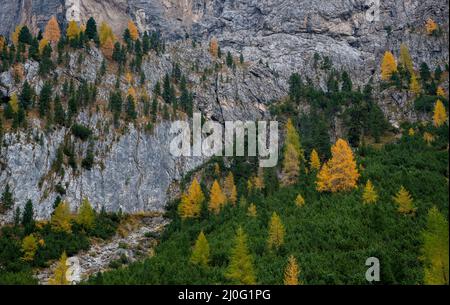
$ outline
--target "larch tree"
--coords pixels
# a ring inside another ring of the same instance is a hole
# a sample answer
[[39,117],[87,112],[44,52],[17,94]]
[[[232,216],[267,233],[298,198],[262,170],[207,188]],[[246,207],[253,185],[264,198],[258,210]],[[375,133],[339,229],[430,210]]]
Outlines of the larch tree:
[[284,284],[287,285],[297,285],[301,284],[299,281],[299,275],[300,271],[297,262],[296,258],[292,255],[288,257],[288,263],[285,269],[284,274]]
[[208,207],[209,211],[215,214],[218,214],[223,206],[225,205],[226,201],[226,197],[223,192],[217,180],[215,180],[211,188],[210,193],[210,201]]
[[23,239],[22,244],[21,250],[23,253],[22,259],[25,261],[31,261],[34,259],[38,246],[38,244],[36,238],[32,235],[34,234],[30,234]]
[[234,181],[234,177],[232,172],[229,172],[224,182],[224,192],[227,198],[228,202],[232,204],[233,205],[235,205],[237,201],[237,189]]
[[49,280],[49,284],[54,285],[68,285],[69,283],[66,275],[68,270],[67,263],[67,256],[66,252],[63,252],[58,262],[53,275]]
[[349,191],[357,187],[357,182],[360,175],[359,174],[353,154],[348,142],[342,139],[338,139],[331,149],[332,154],[332,158],[322,166],[322,168],[317,176],[316,187],[318,191],[323,192],[325,191],[330,192]]
[[435,127],[439,127],[445,124],[447,120],[447,116],[445,107],[441,100],[437,100],[435,104],[433,118],[433,124]]
[[225,276],[233,282],[233,284],[238,284],[251,285],[256,284],[256,278],[253,265],[253,259],[248,249],[247,244],[247,237],[242,228],[238,227],[237,233],[234,246],[231,252],[230,264],[227,269]]
[[282,180],[281,178],[282,185],[287,186],[295,184],[298,180],[300,173],[300,162],[298,153],[294,146],[289,143],[284,154],[283,166],[282,173]]
[[446,93],[444,89],[440,86],[438,86],[436,93],[437,96],[443,97],[445,98],[446,97]]
[[414,215],[416,210],[413,205],[413,200],[409,192],[402,186],[401,187],[398,193],[393,197],[394,201],[398,206],[398,212],[402,214],[409,215]]
[[268,246],[268,248],[271,249],[275,248],[277,251],[284,243],[285,229],[280,218],[277,213],[273,212],[269,225],[268,242],[267,240]]
[[197,179],[195,177],[189,188],[188,192],[182,195],[181,201],[178,207],[178,212],[179,216],[183,219],[199,217],[201,210],[201,206],[205,198]]
[[424,283],[428,285],[449,285],[449,237],[448,222],[444,216],[439,211],[436,207],[432,207],[428,213],[426,230],[422,233],[423,243],[421,250],[421,259],[424,263]]
[[296,198],[295,203],[297,207],[303,207],[305,204],[305,200],[301,194],[298,194]]
[[52,230],[59,232],[62,232],[71,233],[71,219],[70,208],[67,202],[61,202],[55,209],[50,221]]
[[394,56],[390,51],[386,51],[383,58],[381,66],[381,76],[382,80],[387,81],[391,79],[393,73],[397,72],[397,64]]
[[412,75],[416,72],[414,72],[413,62],[408,48],[403,42],[400,46],[400,51],[399,62],[402,66],[404,69],[408,71],[410,75]]
[[251,217],[256,217],[257,215],[257,209],[255,204],[253,203],[251,203],[248,208],[247,211],[247,215]]
[[409,87],[411,92],[416,95],[420,94],[421,90],[421,88],[420,83],[419,83],[415,74],[416,73],[412,73],[411,76]]
[[9,107],[15,115],[16,113],[17,115],[19,108],[19,101],[17,96],[16,93],[12,93],[9,102]]
[[106,22],[102,22],[99,28],[99,35],[100,45],[103,46],[107,43],[107,42],[109,38],[114,46],[114,44],[116,39],[112,29]]
[[109,36],[103,44],[102,44],[101,48],[103,52],[103,53],[107,59],[112,60],[113,58],[114,47],[114,43],[112,39]]
[[203,266],[207,266],[208,265],[210,252],[209,244],[203,231],[201,231],[195,243],[190,260],[191,263],[194,264]]
[[135,41],[139,38],[139,32],[135,24],[132,20],[129,20],[128,25],[128,29],[130,33],[131,38],[134,42]]
[[310,160],[310,166],[311,170],[315,170],[316,171],[320,170],[321,165],[319,156],[316,150],[314,148],[311,153]]
[[409,128],[408,133],[409,136],[413,137],[415,134],[415,130],[413,128]]
[[423,137],[423,139],[427,144],[429,147],[435,140],[435,138],[432,134],[428,132],[424,132]]
[[438,26],[436,22],[432,19],[430,18],[426,20],[425,27],[425,28],[428,35],[432,35],[434,32],[438,30]]
[[55,16],[52,16],[48,22],[45,28],[45,30],[43,36],[46,39],[50,42],[57,43],[59,40],[61,36],[60,28],[57,20]]
[[363,199],[363,203],[367,204],[376,203],[378,199],[378,195],[374,188],[372,183],[370,179],[369,179],[365,185],[362,197]]
[[66,36],[68,40],[76,39],[79,35],[80,33],[80,29],[76,21],[72,20],[70,20],[66,32]]
[[16,26],[14,31],[12,32],[11,36],[11,40],[15,46],[17,46],[19,41],[19,35],[21,30],[23,26],[24,25],[20,24]]
[[209,51],[211,55],[215,58],[219,57],[218,56],[218,52],[219,48],[217,39],[214,37],[213,37],[210,42],[209,47]]
[[42,55],[45,48],[49,43],[49,41],[45,38],[43,38],[39,43],[39,53]]
[[95,213],[88,199],[84,198],[79,208],[77,217],[76,218],[76,222],[80,225],[84,227],[85,229],[89,229],[93,228],[95,220]]

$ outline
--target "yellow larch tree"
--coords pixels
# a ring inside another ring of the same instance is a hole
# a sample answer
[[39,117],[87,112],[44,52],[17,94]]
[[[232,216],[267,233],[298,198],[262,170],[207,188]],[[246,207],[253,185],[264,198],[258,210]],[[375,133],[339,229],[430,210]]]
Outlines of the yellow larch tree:
[[232,204],[233,205],[235,205],[237,201],[237,189],[234,181],[234,177],[232,172],[229,172],[224,182],[224,192],[227,198],[228,202]]
[[433,124],[435,127],[439,127],[445,124],[447,120],[447,116],[445,107],[441,100],[437,100],[435,104],[433,118]]
[[70,20],[66,32],[66,36],[68,40],[71,40],[77,38],[80,33],[80,29],[76,21],[72,20]]
[[365,185],[362,197],[363,199],[363,203],[367,204],[376,203],[378,199],[378,195],[372,184],[371,180],[369,179]]
[[413,137],[415,134],[415,130],[413,128],[409,128],[408,133],[409,136]]
[[440,86],[438,86],[436,93],[437,96],[444,97],[445,99],[446,95],[445,90]]
[[410,215],[414,215],[416,210],[413,205],[413,200],[411,196],[407,190],[402,186],[401,187],[398,193],[393,198],[395,202],[398,206],[398,212],[402,214]]
[[110,60],[112,60],[114,48],[114,43],[113,41],[109,36],[103,44],[102,44],[101,48],[105,57]]
[[316,171],[320,170],[320,167],[321,165],[319,156],[316,150],[314,148],[311,153],[310,160],[310,166],[311,170],[315,170]]
[[23,239],[22,244],[21,250],[23,253],[22,259],[25,261],[31,261],[33,260],[37,250],[38,246],[37,240],[36,239],[33,234],[30,234]]
[[438,26],[436,22],[432,19],[431,18],[427,19],[425,26],[426,31],[428,35],[432,35],[438,28]]
[[71,216],[69,204],[67,202],[63,201],[56,207],[50,221],[52,230],[59,232],[62,232],[71,233]]
[[190,260],[191,263],[199,265],[206,266],[208,265],[210,252],[209,244],[203,231],[201,231],[195,243]]
[[412,73],[409,86],[410,90],[413,94],[418,95],[421,91],[421,87],[418,81],[416,75],[415,77],[415,73]]
[[275,211],[272,215],[269,225],[268,243],[268,247],[269,249],[273,249],[274,248],[278,250],[284,243],[285,228],[284,227],[280,218],[276,212]]
[[76,218],[76,222],[80,225],[84,227],[85,229],[89,229],[93,228],[95,220],[95,213],[88,199],[84,198],[79,208],[77,217]]
[[18,45],[19,35],[21,30],[23,26],[24,25],[20,24],[16,26],[14,31],[12,32],[11,36],[11,40],[16,47]]
[[102,22],[99,28],[99,35],[100,45],[103,46],[107,43],[107,42],[109,38],[114,45],[116,38],[111,27],[105,22]]
[[357,187],[357,182],[360,175],[357,168],[356,162],[354,158],[353,153],[347,141],[342,139],[338,139],[331,149],[332,154],[332,158],[322,166],[322,168],[317,176],[316,187],[318,191],[323,192],[325,191],[330,192],[349,191]]
[[40,42],[39,43],[39,53],[42,54],[44,49],[49,43],[49,42],[46,38],[42,38]]
[[201,211],[201,206],[205,198],[197,179],[195,177],[189,188],[188,192],[182,195],[181,201],[178,207],[178,213],[182,219],[190,218],[194,218],[199,216]]
[[16,94],[17,93],[12,93],[10,98],[9,103],[10,108],[15,114],[18,113],[19,107],[19,103],[18,98]]
[[257,215],[257,209],[255,204],[253,203],[251,203],[248,208],[247,213],[248,216],[252,217],[256,217]]
[[63,253],[60,258],[54,271],[53,277],[49,279],[49,284],[54,285],[68,285],[69,283],[66,275],[68,270],[67,263],[67,257],[66,252],[63,252]]
[[390,51],[386,51],[383,58],[381,66],[381,79],[385,81],[390,80],[393,73],[397,72],[397,64],[394,56]]
[[238,284],[251,285],[256,284],[256,278],[253,265],[253,259],[248,249],[247,244],[247,237],[242,228],[239,226],[235,240],[235,244],[231,252],[230,264],[227,269],[225,276],[233,282],[233,284]]
[[429,147],[435,140],[435,138],[432,134],[428,132],[424,132],[423,137],[423,139],[427,144]]
[[281,181],[283,186],[287,186],[295,184],[298,180],[300,172],[299,157],[298,153],[292,144],[288,144],[288,145],[285,151],[283,163],[282,177]]
[[0,50],[3,50],[3,47],[6,45],[6,41],[4,37],[0,35]]
[[400,52],[399,61],[400,65],[412,75],[416,72],[414,72],[413,62],[408,48],[403,42],[400,46]]
[[296,198],[295,203],[297,207],[303,207],[305,204],[305,200],[301,194],[298,194]]
[[52,16],[48,22],[45,28],[45,30],[43,36],[46,39],[50,42],[57,43],[59,40],[61,36],[60,28],[57,20],[55,16]]
[[130,31],[130,35],[132,40],[135,41],[139,38],[139,32],[135,24],[132,20],[129,20],[128,25],[128,30]]
[[218,214],[226,202],[226,197],[223,192],[217,180],[215,180],[211,188],[210,193],[210,201],[208,206],[208,210],[213,213]]
[[421,248],[421,255],[420,259],[424,262],[424,283],[427,285],[449,285],[449,237],[448,222],[443,214],[440,213],[438,209],[435,206],[430,209],[428,213],[426,230],[422,234],[423,244]]
[[297,261],[293,255],[290,255],[288,259],[288,263],[285,269],[284,274],[284,284],[287,285],[298,285],[302,283],[298,281],[300,271],[298,266]]

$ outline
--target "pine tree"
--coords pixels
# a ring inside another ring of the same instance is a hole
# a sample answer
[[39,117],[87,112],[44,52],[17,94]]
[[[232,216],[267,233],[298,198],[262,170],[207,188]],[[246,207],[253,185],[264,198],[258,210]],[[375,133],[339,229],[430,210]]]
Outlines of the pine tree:
[[65,251],[64,251],[60,258],[54,271],[53,277],[49,279],[49,284],[54,285],[68,285],[69,283],[66,274],[68,270],[67,263],[67,256]]
[[61,202],[55,209],[50,221],[51,223],[52,230],[56,231],[57,232],[62,232],[71,233],[71,219],[70,208],[67,202]]
[[284,275],[284,284],[287,285],[299,285],[299,279],[298,279],[300,271],[296,260],[294,256],[292,254],[288,259],[288,263],[285,270]]
[[433,124],[435,127],[439,127],[445,124],[447,120],[447,116],[445,107],[441,101],[439,100],[437,100],[435,104],[433,118]]
[[22,217],[22,219],[21,224],[24,226],[25,230],[25,234],[30,234],[34,229],[35,225],[33,208],[33,204],[31,200],[27,200]]
[[234,177],[231,171],[229,173],[226,178],[224,184],[224,194],[226,195],[228,202],[234,205],[236,204],[237,200],[237,191],[236,186],[234,182]]
[[255,204],[253,203],[252,202],[248,208],[247,213],[248,216],[252,217],[256,217],[257,215],[257,209]]
[[66,121],[66,114],[61,102],[59,95],[57,95],[54,100],[54,122],[59,125],[64,126]]
[[407,190],[402,186],[401,187],[399,191],[393,199],[397,203],[398,207],[398,212],[402,214],[410,215],[414,215],[416,210],[413,205],[413,200],[411,196]]
[[256,284],[256,279],[254,271],[253,263],[253,259],[248,250],[247,245],[247,237],[242,228],[240,226],[237,231],[237,235],[235,241],[235,245],[232,250],[231,253],[230,263],[227,269],[225,276],[229,279],[235,284],[240,284],[249,285]]
[[218,48],[219,48],[217,39],[214,37],[213,37],[210,42],[209,49],[210,54],[215,58],[219,57],[218,56]]
[[414,71],[413,62],[407,46],[403,43],[400,46],[400,51],[399,62],[402,67],[407,71],[408,71],[411,76],[414,75],[415,72]]
[[[10,185],[7,183],[3,192],[0,199],[1,206],[0,207],[0,211],[5,211],[9,209],[14,206],[14,198],[12,193],[10,190]],[[0,139],[1,141],[1,137],[0,135]]]
[[332,158],[326,163],[322,167],[317,177],[316,186],[317,184],[317,190],[321,192],[327,191],[329,192],[348,191],[356,188],[359,175],[352,151],[347,141],[340,139],[338,139],[336,143],[332,148]]
[[232,67],[234,63],[234,60],[232,55],[230,51],[227,52],[226,63],[228,67]]
[[279,216],[274,212],[272,215],[269,225],[268,246],[269,250],[274,248],[278,250],[284,243],[284,239],[285,231],[284,227]]
[[61,36],[60,28],[59,27],[58,22],[55,16],[52,16],[48,22],[45,28],[44,35],[43,33],[44,38],[50,42],[57,43],[59,40]]
[[139,32],[136,26],[132,20],[129,20],[128,25],[128,29],[130,33],[130,36],[133,41],[136,41],[139,37]]
[[418,95],[420,93],[421,89],[421,87],[415,75],[415,73],[412,73],[411,76],[410,84],[409,85],[410,91],[416,95]]
[[47,81],[42,88],[40,93],[39,100],[39,114],[41,117],[45,117],[50,109],[51,100],[52,88],[51,84]]
[[363,203],[367,204],[376,203],[378,199],[378,195],[373,186],[371,180],[370,182],[370,178],[367,182],[363,192]]
[[302,195],[300,194],[298,194],[296,198],[295,203],[297,207],[303,207],[305,205],[305,201]]
[[80,225],[84,227],[85,229],[89,229],[93,228],[95,220],[95,213],[88,199],[84,198],[79,208],[77,217],[76,218],[76,222]]
[[218,214],[223,206],[225,205],[226,201],[226,197],[222,191],[222,190],[217,180],[215,180],[211,188],[210,193],[210,201],[208,207],[209,211],[215,214]]
[[87,22],[86,27],[85,33],[88,39],[90,40],[94,40],[98,39],[98,35],[96,22],[94,18],[92,17],[90,17]]
[[34,93],[33,90],[27,80],[25,80],[21,93],[19,98],[21,106],[25,109],[28,109],[31,105],[33,101],[33,97]]
[[20,42],[24,44],[31,44],[33,38],[28,27],[26,25],[22,27],[19,33],[18,40]]
[[310,160],[310,166],[311,170],[316,170],[316,171],[320,170],[321,165],[319,156],[316,150],[314,148],[311,153]]
[[390,51],[386,51],[383,58],[381,66],[381,74],[382,80],[387,81],[391,79],[393,73],[397,72],[397,64],[394,56]]
[[421,259],[424,263],[424,283],[428,285],[449,285],[449,237],[448,222],[444,216],[438,210],[435,206],[430,209],[428,213],[426,230],[422,233],[423,243],[421,250]]
[[209,260],[210,250],[208,242],[205,236],[203,231],[201,231],[196,241],[190,260],[191,263],[203,266],[207,266]]
[[80,33],[80,29],[76,21],[72,20],[70,20],[66,32],[66,36],[69,41],[75,39],[77,39]]
[[31,261],[33,260],[37,250],[38,246],[36,239],[33,234],[29,234],[31,235],[28,235],[23,239],[22,244],[21,250],[23,253],[22,259],[25,261]]

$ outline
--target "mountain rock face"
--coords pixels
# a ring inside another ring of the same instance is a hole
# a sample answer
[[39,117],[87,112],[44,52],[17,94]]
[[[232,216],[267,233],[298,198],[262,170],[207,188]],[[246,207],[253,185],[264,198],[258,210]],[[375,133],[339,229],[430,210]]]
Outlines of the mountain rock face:
[[[140,30],[159,31],[167,41],[168,50],[163,56],[145,59],[141,68],[148,81],[148,91],[172,69],[173,62],[179,62],[183,71],[191,71],[195,62],[201,72],[213,64],[207,50],[210,39],[216,37],[224,51],[243,54],[248,65],[232,73],[225,73],[202,80],[198,73],[189,73],[196,106],[206,117],[219,121],[242,119],[254,120],[268,117],[268,104],[287,95],[287,79],[292,72],[299,72],[303,77],[317,75],[313,82],[325,86],[324,75],[314,72],[314,53],[329,57],[337,70],[347,70],[351,75],[355,86],[367,83],[370,78],[378,79],[381,57],[386,50],[392,50],[397,55],[401,42],[408,46],[416,67],[424,61],[432,68],[448,64],[448,1],[436,0],[331,0],[327,1],[301,0],[22,0],[15,1],[0,0],[0,35],[9,36],[18,23],[26,24],[35,32],[42,30],[50,17],[55,14],[62,26],[72,19],[84,23],[92,15],[99,23],[106,20],[120,37],[129,19],[134,20]],[[5,145],[0,152],[0,192],[8,183],[14,192],[17,207],[22,207],[28,199],[32,198],[37,218],[47,218],[51,214],[57,185],[63,186],[66,199],[75,210],[83,197],[88,197],[95,208],[131,212],[146,210],[163,211],[172,182],[204,162],[204,158],[176,159],[168,153],[170,122],[158,122],[151,133],[144,132],[142,126],[130,125],[119,133],[112,128],[111,118],[103,114],[82,112],[77,120],[94,129],[95,143],[95,166],[90,170],[73,171],[67,167],[65,177],[58,177],[50,170],[58,148],[71,133],[64,129],[45,131],[38,121],[34,122],[30,133],[11,133],[5,135]],[[70,66],[56,69],[57,77],[94,82],[104,56],[93,47],[79,67],[77,54],[71,54]],[[378,97],[378,102],[391,122],[396,124],[403,119],[415,120],[407,97],[384,92]],[[0,91],[5,97],[19,91],[23,83],[15,83],[11,72],[5,72],[0,75]],[[38,93],[44,84],[37,74],[38,64],[28,60],[24,66],[26,78]],[[116,81],[115,75],[107,73],[99,87],[99,100],[107,103],[110,91]],[[442,35],[426,36],[424,24],[430,17],[442,28]],[[88,150],[88,143],[76,141],[77,149],[84,153]],[[0,221],[12,220],[12,211],[0,217]],[[193,48],[186,37],[194,38],[200,46]],[[120,86],[125,92],[128,88],[124,79]]]

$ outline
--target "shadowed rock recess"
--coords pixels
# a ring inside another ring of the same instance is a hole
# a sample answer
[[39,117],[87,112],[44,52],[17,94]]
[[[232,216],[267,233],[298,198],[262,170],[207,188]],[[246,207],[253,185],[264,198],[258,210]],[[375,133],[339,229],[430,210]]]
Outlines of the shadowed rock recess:
[[[227,76],[226,80],[216,77],[208,78],[205,83],[196,73],[188,75],[194,97],[194,107],[210,118],[219,121],[238,119],[253,120],[269,117],[268,105],[288,94],[288,78],[292,72],[313,76],[313,58],[315,53],[330,57],[336,69],[350,72],[355,85],[365,85],[371,77],[378,80],[381,57],[386,50],[398,50],[402,42],[409,46],[414,63],[426,62],[433,69],[438,65],[444,66],[448,59],[448,1],[426,0],[380,0],[379,21],[371,21],[366,17],[370,1],[346,0],[317,1],[313,0],[114,0],[24,0],[14,1],[0,0],[0,34],[8,37],[18,23],[27,24],[34,33],[43,29],[53,14],[64,27],[70,19],[85,23],[91,15],[99,24],[104,21],[111,25],[115,33],[122,33],[131,18],[141,31],[159,31],[167,43],[167,51],[161,56],[145,57],[142,66],[148,92],[171,71],[174,61],[178,62],[183,72],[191,71],[193,62],[202,70],[214,64],[206,47],[212,37],[216,37],[223,51],[243,55],[248,63],[247,67]],[[58,149],[67,137],[72,137],[70,130],[64,128],[46,130],[36,118],[26,133],[22,131],[4,134],[4,147],[0,150],[0,192],[9,183],[15,197],[16,207],[23,207],[27,199],[33,199],[37,219],[44,219],[50,216],[57,193],[57,186],[63,186],[66,199],[74,211],[86,196],[98,211],[103,206],[109,211],[135,212],[164,210],[173,182],[178,181],[188,172],[205,162],[205,158],[175,158],[169,154],[170,134],[170,122],[158,122],[150,134],[130,123],[120,134],[114,130],[111,117],[101,112],[83,111],[76,120],[93,129],[95,160],[92,170],[80,169],[75,173],[67,169],[62,178],[50,170]],[[75,51],[70,54],[70,65],[56,68],[56,77],[91,82],[95,81],[103,59],[102,52],[92,46],[79,68],[77,64],[79,58]],[[38,63],[29,60],[24,64],[25,79],[19,83],[15,82],[11,71],[0,73],[0,92],[5,96],[20,92],[26,78],[38,94],[44,82],[38,74]],[[377,100],[391,123],[397,123],[401,116],[414,120],[402,97],[394,97],[386,93]],[[116,76],[106,73],[98,87],[98,100],[106,104]],[[435,20],[443,30],[443,35],[423,39],[423,27],[428,18]],[[76,149],[84,156],[90,143],[75,140]],[[11,221],[15,207],[0,217],[0,222]],[[201,44],[202,48],[194,48],[186,37],[193,38]],[[324,87],[324,79],[319,76],[313,81]],[[124,80],[120,86],[125,92],[128,88]],[[391,111],[394,106],[400,111]]]

